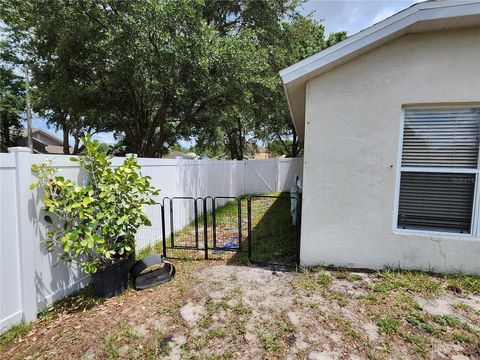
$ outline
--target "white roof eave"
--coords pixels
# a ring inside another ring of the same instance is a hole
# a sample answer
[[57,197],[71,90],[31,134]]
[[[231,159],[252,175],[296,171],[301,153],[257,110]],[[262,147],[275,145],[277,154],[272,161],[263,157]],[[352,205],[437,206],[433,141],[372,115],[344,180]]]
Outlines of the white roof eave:
[[[303,137],[303,125],[298,130],[298,123],[305,120],[296,118],[296,114],[304,115],[304,109],[292,108],[293,103],[297,104],[302,103],[305,107],[305,99],[301,102],[292,100],[292,93],[301,90],[305,94],[304,88],[307,81],[336,66],[409,32],[414,32],[416,24],[427,24],[437,20],[453,18],[460,18],[475,15],[480,16],[480,0],[466,0],[460,1],[449,0],[445,1],[429,1],[416,4],[338,43],[331,47],[309,57],[279,72],[282,79],[289,104],[294,123],[301,138]],[[422,31],[428,31],[426,27],[422,27]],[[456,27],[461,25],[457,22]]]

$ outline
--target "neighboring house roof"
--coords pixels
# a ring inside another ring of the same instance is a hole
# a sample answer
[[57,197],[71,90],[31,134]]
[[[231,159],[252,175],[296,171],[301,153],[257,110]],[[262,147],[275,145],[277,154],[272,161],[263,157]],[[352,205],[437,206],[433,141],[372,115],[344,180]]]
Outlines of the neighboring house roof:
[[178,151],[174,150],[170,150],[169,153],[163,158],[170,159],[180,159],[195,160],[199,157],[194,153],[185,153]]
[[[63,146],[63,140],[48,132],[42,129],[38,128],[32,128],[32,137],[46,145],[52,145]],[[38,135],[46,137],[49,141],[51,143],[46,143],[40,139]],[[22,137],[27,137],[28,135],[28,131],[27,129],[23,129],[22,133]]]
[[[46,153],[53,154],[64,154],[63,149],[63,144],[62,146],[56,145],[46,145],[45,147]],[[70,152],[72,152],[72,148],[70,146]]]
[[304,131],[306,91],[306,83],[311,79],[333,68],[405,34],[417,32],[421,32],[480,26],[480,0],[439,0],[419,3],[399,12],[384,20],[332,46],[285,69],[280,72],[295,127],[300,139],[303,139]]
[[[32,128],[33,153],[54,154],[63,154],[63,140],[62,140],[50,133],[42,129],[36,128]],[[17,142],[22,146],[28,146],[27,141],[28,133],[28,129],[22,129],[20,133],[21,139]],[[73,150],[70,146],[70,153]]]

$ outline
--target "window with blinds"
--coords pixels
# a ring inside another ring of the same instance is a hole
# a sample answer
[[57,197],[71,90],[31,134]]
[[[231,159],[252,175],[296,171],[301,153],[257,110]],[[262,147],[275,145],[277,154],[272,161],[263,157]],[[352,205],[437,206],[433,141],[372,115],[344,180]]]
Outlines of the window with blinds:
[[440,109],[405,109],[404,122],[397,226],[402,229],[411,229],[465,233],[470,234],[472,230],[472,218],[474,210],[477,177],[479,172],[479,148],[480,108],[442,108]]

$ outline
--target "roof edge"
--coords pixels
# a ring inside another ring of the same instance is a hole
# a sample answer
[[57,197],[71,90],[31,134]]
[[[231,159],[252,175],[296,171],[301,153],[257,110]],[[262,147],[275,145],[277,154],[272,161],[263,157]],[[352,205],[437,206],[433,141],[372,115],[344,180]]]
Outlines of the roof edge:
[[461,1],[429,1],[415,4],[359,32],[336,44],[311,56],[300,61],[284,69],[279,72],[283,82],[286,85],[300,78],[319,70],[332,63],[359,50],[391,36],[397,33],[403,34],[402,30],[406,31],[411,26],[418,22],[446,18],[480,14],[480,1],[476,0],[465,0]]
[[480,0],[432,0],[413,5],[369,27],[334,45],[280,71],[282,81],[292,119],[300,140],[303,140],[305,115],[305,85],[311,79],[318,76],[322,73],[353,59],[386,43],[411,32],[423,32],[439,29],[434,27],[437,20],[452,20],[455,25],[449,25],[444,29],[459,28],[463,24],[456,19],[464,19],[463,26],[473,26],[471,21],[473,15],[473,23],[480,25]]

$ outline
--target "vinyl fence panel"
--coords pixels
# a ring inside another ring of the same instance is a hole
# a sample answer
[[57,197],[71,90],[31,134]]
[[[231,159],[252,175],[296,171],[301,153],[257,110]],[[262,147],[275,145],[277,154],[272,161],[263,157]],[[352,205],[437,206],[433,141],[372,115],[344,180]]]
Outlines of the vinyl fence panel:
[[[56,255],[46,252],[42,242],[45,238],[45,228],[44,215],[41,209],[43,194],[41,189],[30,190],[29,186],[35,179],[31,172],[31,165],[50,160],[63,176],[84,183],[87,179],[86,174],[78,168],[78,164],[70,161],[70,156],[30,154],[26,148],[12,148],[10,154],[0,154],[0,306],[0,333],[5,331],[13,324],[34,319],[38,311],[45,307],[88,284],[89,277],[82,273],[76,264],[57,263]],[[148,206],[146,210],[152,222],[152,226],[139,229],[137,236],[137,250],[161,240],[162,235],[161,212],[160,203],[164,197],[173,197],[240,196],[250,194],[289,191],[294,176],[302,176],[302,158],[234,161],[226,160],[180,160],[139,158],[138,162],[141,166],[141,173],[151,177],[151,181],[154,186],[161,189],[156,205]],[[178,213],[183,215],[176,220],[176,231],[193,220],[186,214],[193,214],[193,201],[178,201]],[[124,158],[113,158],[112,165],[117,166],[123,162]],[[216,206],[221,206],[226,200],[219,199]],[[170,229],[168,223],[165,230],[169,234]]]

